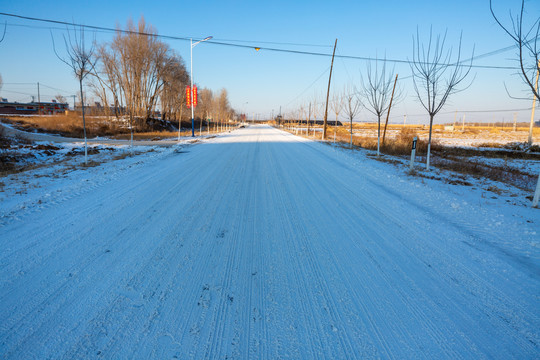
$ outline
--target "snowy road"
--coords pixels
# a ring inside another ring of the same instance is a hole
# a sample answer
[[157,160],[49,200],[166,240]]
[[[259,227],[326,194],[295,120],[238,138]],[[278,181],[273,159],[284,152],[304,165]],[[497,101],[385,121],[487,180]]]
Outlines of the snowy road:
[[[540,268],[537,236],[535,232],[521,233],[523,224],[513,218],[502,218],[490,209],[459,202],[460,197],[435,187],[429,196],[417,178],[401,180],[374,161],[355,161],[345,153],[261,125],[236,131],[118,172],[34,211],[9,218],[0,228],[0,359],[74,359],[87,358],[126,359],[363,359],[370,358],[483,359],[539,358],[540,354]],[[497,220],[505,226],[491,226]]]

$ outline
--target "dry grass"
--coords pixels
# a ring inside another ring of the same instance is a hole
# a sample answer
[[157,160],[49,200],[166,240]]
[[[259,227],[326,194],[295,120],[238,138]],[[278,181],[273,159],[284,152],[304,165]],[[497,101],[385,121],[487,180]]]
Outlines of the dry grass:
[[[384,144],[381,144],[380,150],[382,154],[393,155],[410,155],[411,152],[413,139],[417,134],[414,128],[410,127],[401,128],[401,129],[397,137],[392,139],[393,138],[386,137]],[[327,139],[334,139],[334,131],[336,134],[336,141],[345,144],[350,144],[350,135],[349,131],[342,127],[329,127],[327,134]],[[359,147],[371,150],[377,150],[377,137],[359,136],[353,136],[353,145]],[[417,154],[419,154],[427,152],[427,141],[418,139],[417,144]],[[440,148],[436,141],[432,141],[432,150]]]
[[[0,119],[2,121],[13,125],[20,130],[41,132],[58,134],[67,137],[82,138],[84,134],[82,117],[74,112],[67,115],[31,116],[7,116]],[[131,135],[127,120],[118,120],[114,117],[94,116],[85,116],[87,137],[91,138],[99,136],[104,137],[110,137],[118,139],[130,139]],[[137,120],[134,124],[134,139],[141,140],[157,140],[167,138],[177,137],[179,132],[164,130],[163,123],[158,120],[150,121]],[[181,136],[187,136],[191,135],[191,122],[182,121],[182,126],[188,130],[182,131]],[[217,129],[213,123],[211,129],[211,133],[217,132]],[[196,123],[196,134],[200,128]],[[175,121],[174,126],[176,127],[179,123]],[[206,133],[205,127],[202,134]]]
[[451,171],[452,172],[471,176],[478,179],[482,178],[504,183],[508,184],[527,191],[532,191],[535,187],[538,175],[534,174],[530,174],[517,169],[504,166],[499,166],[478,162],[467,161],[467,158],[451,157],[444,158],[442,157],[433,157],[432,165],[438,168]]
[[[134,140],[159,140],[178,137],[178,131],[165,131],[159,132],[153,131],[155,132],[145,132],[133,133]],[[131,140],[131,136],[130,132],[112,136],[112,138],[120,140]],[[187,136],[191,135],[191,131],[182,131],[180,136]]]
[[[82,138],[84,133],[82,117],[74,113],[66,115],[34,116],[27,116],[23,117],[11,116],[2,118],[2,121],[12,124],[21,130],[42,132],[59,134],[63,136],[70,137]],[[109,120],[105,117],[86,116],[86,129],[88,137],[105,136],[109,136],[129,131],[123,123]]]
[[[540,161],[540,149],[537,145],[530,147],[528,151],[523,151],[521,146],[505,145],[493,147],[497,150],[488,150],[477,148],[443,146],[433,139],[431,149],[432,153],[431,164],[435,167],[457,174],[457,178],[447,181],[453,184],[472,185],[465,180],[466,176],[471,176],[478,179],[482,178],[509,184],[529,192],[536,184],[537,174],[530,174],[521,170],[509,167],[504,164],[499,165],[487,164],[481,161],[474,161],[474,157],[485,158],[512,159],[533,160]],[[381,146],[381,153],[384,154],[406,158],[410,157],[413,138],[419,135],[418,132],[423,130],[422,126],[398,126],[399,131],[397,135],[391,138],[387,136],[385,144]],[[333,141],[335,131],[337,143],[346,148],[350,145],[350,134],[347,127],[329,127],[327,133],[327,141]],[[359,147],[375,151],[377,147],[377,136],[360,136],[354,135],[353,144],[355,148]],[[427,152],[427,140],[417,140],[417,162],[423,161]],[[380,161],[397,164],[402,162],[382,157]],[[376,130],[376,124],[363,124],[362,127]],[[473,132],[481,130],[472,128],[465,131]],[[494,187],[490,192],[499,193]],[[426,174],[419,173],[416,175],[426,177]],[[495,132],[502,131],[498,129],[489,129]],[[320,139],[320,132],[316,137]]]

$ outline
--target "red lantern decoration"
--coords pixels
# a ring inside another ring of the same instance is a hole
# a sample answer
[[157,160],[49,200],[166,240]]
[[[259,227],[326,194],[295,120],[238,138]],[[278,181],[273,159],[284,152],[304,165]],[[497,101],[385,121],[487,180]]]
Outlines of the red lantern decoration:
[[197,88],[194,84],[193,89],[193,107],[196,107],[198,102],[197,89]]
[[186,100],[187,108],[190,108],[191,106],[192,101],[191,100],[191,91],[190,86],[187,86],[186,89]]

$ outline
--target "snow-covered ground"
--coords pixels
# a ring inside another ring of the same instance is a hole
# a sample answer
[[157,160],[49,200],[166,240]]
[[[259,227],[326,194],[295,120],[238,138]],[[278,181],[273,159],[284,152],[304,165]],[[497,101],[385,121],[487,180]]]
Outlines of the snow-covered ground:
[[[517,131],[512,131],[512,127],[507,127],[503,129],[494,127],[490,129],[482,128],[467,127],[466,131],[462,132],[460,126],[456,126],[455,131],[435,128],[432,135],[434,141],[441,145],[448,146],[482,146],[491,144],[496,145],[502,145],[510,143],[522,143],[528,141],[528,130],[521,128]],[[363,129],[354,131],[355,136],[377,137],[377,128],[371,129]],[[413,131],[418,135],[419,139],[427,140],[429,136],[429,126],[426,126],[422,129],[414,128]],[[402,130],[395,129],[388,129],[386,136],[389,138],[397,138]],[[533,144],[540,144],[540,137],[537,135],[533,137]]]
[[401,168],[371,159],[365,152],[352,152],[303,139],[266,126],[253,126],[198,143],[156,149],[152,152],[62,173],[60,164],[4,178],[0,199],[0,357],[9,359],[66,358],[296,359],[433,358],[499,359],[540,357],[540,209],[533,209],[525,202],[508,202],[504,196],[487,196],[483,187],[454,185],[406,174]]

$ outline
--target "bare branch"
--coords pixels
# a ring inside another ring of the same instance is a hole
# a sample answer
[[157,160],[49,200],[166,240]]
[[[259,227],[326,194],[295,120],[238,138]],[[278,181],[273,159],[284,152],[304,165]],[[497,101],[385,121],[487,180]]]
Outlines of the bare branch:
[[93,57],[95,40],[89,50],[85,46],[84,28],[81,26],[78,31],[74,25],[73,27],[73,40],[71,35],[71,31],[67,27],[67,32],[68,38],[66,39],[65,35],[63,36],[66,49],[67,57],[65,58],[61,57],[56,50],[54,39],[51,32],[51,37],[53,41],[53,48],[55,53],[58,58],[72,69],[76,77],[79,81],[83,122],[83,127],[85,143],[85,164],[87,161],[87,145],[85,119],[85,111],[83,87],[83,80],[94,69],[97,58]]
[[[426,167],[429,169],[430,151],[431,140],[433,121],[435,116],[443,107],[448,99],[451,95],[464,90],[471,85],[459,87],[469,74],[472,67],[472,60],[474,56],[474,47],[468,64],[463,64],[461,58],[462,34],[460,34],[459,43],[457,50],[457,54],[454,61],[452,61],[452,48],[445,51],[445,47],[447,32],[446,30],[443,36],[438,35],[434,40],[431,26],[427,43],[427,52],[424,44],[421,42],[418,29],[415,37],[413,37],[413,59],[410,65],[413,75],[413,84],[418,99],[429,115],[430,119],[430,124]],[[418,50],[422,47],[422,51]]]
[[535,98],[540,101],[540,93],[537,88],[535,79],[536,75],[540,70],[540,50],[538,44],[540,32],[540,16],[533,20],[528,30],[524,30],[525,1],[522,0],[520,10],[514,19],[510,11],[511,28],[503,24],[497,16],[493,8],[492,0],[490,0],[490,10],[493,17],[497,23],[512,39],[517,47],[518,53],[517,55],[520,67],[520,75],[525,83],[532,92]]

